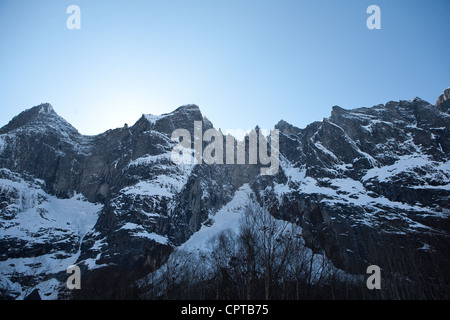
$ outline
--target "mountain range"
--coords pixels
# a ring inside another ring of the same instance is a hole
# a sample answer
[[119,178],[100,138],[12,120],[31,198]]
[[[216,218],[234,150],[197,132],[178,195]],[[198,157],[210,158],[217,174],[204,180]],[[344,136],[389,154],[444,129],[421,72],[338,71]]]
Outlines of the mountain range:
[[[389,102],[368,108],[346,109],[334,105],[329,117],[300,129],[282,119],[275,126],[279,133],[279,171],[273,175],[260,175],[260,164],[175,164],[170,156],[177,142],[170,138],[174,130],[184,128],[194,137],[194,121],[202,121],[204,131],[215,128],[196,105],[184,105],[170,113],[161,115],[143,115],[134,125],[110,130],[95,136],[82,135],[47,103],[23,111],[0,130],[0,297],[4,299],[23,299],[37,289],[41,299],[119,299],[145,296],[148,285],[141,282],[163,268],[177,249],[210,254],[208,240],[227,229],[238,231],[244,211],[250,206],[262,208],[274,218],[298,227],[303,246],[311,253],[319,255],[347,277],[364,277],[368,265],[377,265],[399,281],[420,284],[425,298],[450,298],[450,278],[448,273],[450,262],[450,112],[450,87],[439,97],[434,105],[419,98]],[[75,264],[81,268],[82,289],[71,291],[66,288],[67,267]]]

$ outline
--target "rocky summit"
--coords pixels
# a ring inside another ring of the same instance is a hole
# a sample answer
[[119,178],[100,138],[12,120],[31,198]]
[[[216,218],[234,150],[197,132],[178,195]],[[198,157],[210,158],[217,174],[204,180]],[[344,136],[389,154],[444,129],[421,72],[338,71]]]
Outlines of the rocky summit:
[[[333,107],[330,117],[301,129],[281,119],[274,128],[279,130],[279,171],[274,175],[260,175],[260,164],[175,164],[170,156],[177,142],[171,139],[174,129],[184,128],[194,137],[194,121],[202,121],[203,132],[214,127],[196,105],[185,105],[168,114],[142,116],[134,125],[107,131],[95,136],[84,136],[56,113],[50,104],[42,104],[20,113],[0,130],[0,297],[4,299],[26,299],[32,292],[44,299],[119,299],[148,297],[148,277],[167,267],[175,251],[181,248],[191,252],[208,252],[209,239],[227,228],[239,231],[239,222],[247,207],[258,205],[276,219],[297,227],[304,247],[313,255],[319,255],[341,273],[341,279],[364,277],[368,266],[377,265],[400,281],[420,284],[425,298],[450,298],[450,282],[448,268],[450,261],[450,137],[449,88],[432,104],[417,97],[408,101],[393,101],[371,107],[348,110],[337,106]],[[71,265],[80,266],[82,290],[68,290],[66,269]]]

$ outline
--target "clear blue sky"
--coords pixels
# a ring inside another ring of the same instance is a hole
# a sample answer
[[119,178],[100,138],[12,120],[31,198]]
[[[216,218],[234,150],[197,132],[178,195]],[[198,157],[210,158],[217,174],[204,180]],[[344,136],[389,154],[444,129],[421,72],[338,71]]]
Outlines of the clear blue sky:
[[[309,0],[144,0],[113,1],[87,0],[0,0],[0,127],[22,111],[43,102],[50,102],[57,112],[84,134],[97,134],[111,128],[121,127],[126,122],[131,125],[144,113],[160,114],[170,112],[182,104],[196,103],[217,128],[226,129],[271,128],[281,119],[300,127],[329,116],[333,104],[345,108],[368,107],[391,100],[410,99],[418,96],[432,103],[450,84],[450,0],[417,1],[411,0]],[[81,30],[68,30],[66,26],[67,8],[72,3],[81,8]],[[368,30],[366,8],[373,3],[381,8],[381,30]]]

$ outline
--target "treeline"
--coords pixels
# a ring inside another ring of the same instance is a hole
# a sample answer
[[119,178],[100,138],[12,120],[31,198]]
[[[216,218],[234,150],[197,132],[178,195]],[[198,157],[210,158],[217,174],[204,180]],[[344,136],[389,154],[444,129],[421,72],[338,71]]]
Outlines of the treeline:
[[150,274],[140,282],[140,299],[167,299],[171,300],[186,299],[255,300],[272,299],[280,300],[303,299],[448,299],[448,287],[438,285],[421,275],[421,270],[413,270],[421,281],[415,281],[413,277],[404,275],[405,267],[412,268],[411,264],[417,264],[417,256],[393,254],[391,259],[384,253],[383,258],[382,290],[369,290],[366,285],[368,275],[352,276],[334,267],[330,260],[326,258],[324,253],[315,253],[305,246],[301,233],[301,228],[294,224],[276,219],[263,208],[251,205],[244,213],[240,228],[237,232],[226,230],[210,239],[208,250],[195,252],[177,249],[160,269]]
[[245,212],[238,233],[228,229],[209,240],[207,253],[187,251],[177,249],[170,257],[166,264],[156,272],[149,274],[145,281],[145,286],[140,289],[145,292],[141,297],[145,299],[232,299],[243,300],[266,299],[322,299],[359,298],[358,287],[365,286],[364,279],[347,277],[340,270],[335,268],[323,254],[316,254],[304,245],[300,228],[294,224],[276,219],[263,208],[251,205]]

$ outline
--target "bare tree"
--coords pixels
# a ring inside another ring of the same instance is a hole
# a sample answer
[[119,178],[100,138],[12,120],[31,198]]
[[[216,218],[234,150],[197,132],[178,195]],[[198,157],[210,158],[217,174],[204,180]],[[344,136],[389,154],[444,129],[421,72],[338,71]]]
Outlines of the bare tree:
[[255,298],[255,294],[258,275],[261,255],[258,246],[257,236],[252,224],[251,221],[244,217],[244,223],[241,224],[239,234],[238,241],[239,251],[237,268],[240,268],[240,274],[243,278],[243,283],[245,286],[245,297],[247,300],[251,300]]
[[211,238],[208,244],[211,252],[207,259],[211,268],[213,271],[215,283],[216,299],[230,299],[230,287],[233,287],[232,268],[236,266],[234,262],[236,261],[236,252],[237,248],[236,243],[236,236],[232,230],[228,229]]
[[[247,274],[252,276],[253,281],[259,272],[263,277],[265,299],[271,299],[274,289],[279,285],[287,269],[287,264],[293,252],[294,237],[289,222],[275,219],[266,208],[252,204],[245,211],[241,226],[240,235],[242,251],[246,253],[244,259],[251,264]],[[252,291],[248,290],[248,294]]]
[[287,262],[287,273],[289,277],[293,281],[295,293],[294,296],[298,301],[301,297],[301,285],[305,283],[304,280],[308,264],[308,253],[309,249],[306,247],[302,238],[301,229],[300,227],[294,224],[292,228],[292,252]]

